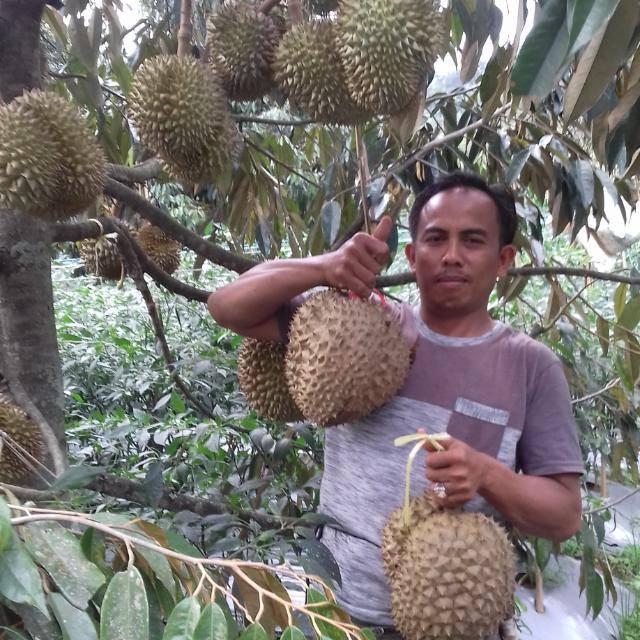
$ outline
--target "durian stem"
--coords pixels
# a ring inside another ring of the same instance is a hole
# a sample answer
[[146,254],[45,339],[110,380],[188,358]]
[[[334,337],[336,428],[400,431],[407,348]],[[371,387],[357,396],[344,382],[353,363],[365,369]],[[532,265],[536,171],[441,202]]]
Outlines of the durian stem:
[[545,608],[543,600],[543,592],[544,584],[543,575],[537,563],[538,562],[534,562],[535,584],[535,608],[536,612],[541,614],[545,612]]
[[410,522],[411,511],[410,506],[410,482],[412,466],[418,451],[423,448],[425,443],[429,442],[436,451],[441,451],[445,449],[438,441],[449,437],[447,433],[429,434],[420,433],[399,437],[394,440],[394,446],[403,446],[411,442],[416,442],[408,457],[405,473],[405,480],[403,508],[401,517],[403,526],[408,526]]
[[299,0],[288,0],[288,10],[290,19],[292,24],[295,25],[302,24],[304,20],[301,4]]
[[370,172],[366,147],[362,138],[360,127],[354,126],[358,166],[362,208],[365,232],[371,234],[371,227],[367,202],[367,189],[370,179]]
[[178,36],[178,57],[184,57],[190,55],[191,51],[192,27],[192,0],[182,0],[181,5],[181,11],[180,26]]

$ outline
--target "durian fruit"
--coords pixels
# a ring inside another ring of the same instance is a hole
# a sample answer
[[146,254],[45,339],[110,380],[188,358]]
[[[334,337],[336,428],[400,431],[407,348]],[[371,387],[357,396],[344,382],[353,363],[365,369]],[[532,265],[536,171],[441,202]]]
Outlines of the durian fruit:
[[35,464],[23,450],[42,463],[45,457],[45,449],[40,431],[37,426],[24,411],[3,396],[0,396],[0,437],[2,444],[0,451],[0,482],[15,483],[30,475]]
[[169,275],[175,272],[180,264],[180,256],[181,246],[179,242],[175,240],[159,228],[153,225],[147,224],[140,229],[136,236],[137,242],[152,261],[159,267]]
[[296,311],[291,324],[286,359],[286,375],[291,395],[306,419],[320,426],[329,426],[362,418],[389,401],[402,386],[410,366],[410,345],[402,336],[400,327],[379,304],[357,298],[351,299],[336,291],[328,290],[310,296]]
[[110,234],[93,239],[89,239],[81,241],[78,246],[81,258],[85,266],[87,273],[113,280],[120,280],[123,274],[124,264],[118,248],[117,239]]
[[105,156],[77,110],[60,96],[49,92],[33,90],[0,107],[0,208],[14,208],[51,222],[66,219],[87,209],[101,193],[105,175]]
[[210,62],[215,72],[222,80],[228,96],[233,100],[246,101],[256,100],[270,91],[274,86],[272,66],[279,42],[285,31],[285,20],[274,10],[267,15],[259,11],[254,4],[242,1],[234,4],[225,4],[210,16],[207,25],[207,46]]
[[250,407],[263,417],[270,420],[286,422],[299,421],[304,419],[290,394],[287,384],[285,373],[285,357],[286,347],[284,343],[258,340],[247,338],[243,340],[239,350],[237,372],[240,387],[245,396]]
[[400,110],[408,104],[420,88],[428,69],[442,51],[446,42],[446,25],[437,0],[341,0],[337,25],[336,38],[351,97],[360,107],[378,114],[391,114]]
[[177,179],[188,183],[211,182],[229,162],[237,141],[237,131],[231,119],[224,93],[219,80],[207,65],[193,58],[168,55],[161,55],[147,60],[137,71],[129,98],[130,115],[142,141],[160,157],[169,173]]
[[407,523],[403,518],[403,509],[399,509],[390,516],[382,531],[382,556],[385,572],[390,583],[392,616],[396,627],[405,640],[483,640],[497,633],[499,625],[513,613],[515,562],[512,546],[504,529],[493,520],[480,513],[445,510],[441,510],[432,505],[430,497],[426,494],[411,501]]
[[368,120],[370,114],[365,110],[358,107],[351,97],[347,88],[347,82],[335,41],[335,23],[320,20],[294,26],[281,40],[274,64],[276,81],[291,103],[300,109],[317,122],[333,124],[354,124]]

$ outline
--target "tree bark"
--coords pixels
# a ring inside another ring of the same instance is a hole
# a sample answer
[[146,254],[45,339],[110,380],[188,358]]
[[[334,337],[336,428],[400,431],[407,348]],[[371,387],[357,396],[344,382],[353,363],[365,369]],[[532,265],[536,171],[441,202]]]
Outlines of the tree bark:
[[[50,250],[51,237],[46,225],[17,211],[0,210],[0,367],[10,386],[12,381],[18,381],[51,428],[64,451],[63,387],[61,363],[58,350],[53,303]],[[28,90],[38,87],[40,82],[40,22],[45,4],[44,0],[0,0],[0,95],[6,103]]]
[[39,46],[40,30],[40,24],[45,4],[44,0],[0,0],[0,96],[4,102],[9,102],[23,92],[40,86],[40,50]]

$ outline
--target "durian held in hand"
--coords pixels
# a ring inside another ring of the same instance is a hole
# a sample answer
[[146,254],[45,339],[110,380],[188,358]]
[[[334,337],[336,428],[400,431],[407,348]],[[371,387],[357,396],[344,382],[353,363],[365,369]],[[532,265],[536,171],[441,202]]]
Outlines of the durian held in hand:
[[432,447],[437,448],[439,437],[447,437],[445,433],[434,436],[418,434],[396,439],[396,447],[412,441],[417,442],[409,457],[406,476],[404,505],[389,516],[382,533],[382,556],[385,573],[390,583],[392,616],[396,627],[405,640],[482,640],[497,634],[500,624],[512,615],[514,606],[515,572],[515,559],[512,547],[504,529],[492,519],[479,513],[440,509],[429,493],[410,499],[409,486],[411,462],[426,440],[430,439]]
[[83,211],[91,205],[102,191],[105,174],[105,157],[85,121],[74,107],[60,96],[47,91],[33,90],[0,107],[0,208],[15,209],[50,222],[64,220]]
[[[252,408],[266,417],[273,415],[271,405],[296,406],[304,419],[323,427],[361,419],[390,400],[403,384],[411,364],[411,347],[402,335],[401,328],[383,304],[369,299],[372,282],[388,255],[386,240],[393,223],[387,218],[375,230],[373,236],[358,234],[342,249],[325,256],[331,264],[325,283],[330,289],[309,296],[296,310],[290,326],[288,345],[257,347],[255,342],[245,342],[239,364],[240,384]],[[363,298],[338,290],[338,286],[353,287]],[[355,274],[369,273],[371,280],[364,284]],[[370,268],[360,268],[362,259]],[[263,399],[257,401],[261,389]]]

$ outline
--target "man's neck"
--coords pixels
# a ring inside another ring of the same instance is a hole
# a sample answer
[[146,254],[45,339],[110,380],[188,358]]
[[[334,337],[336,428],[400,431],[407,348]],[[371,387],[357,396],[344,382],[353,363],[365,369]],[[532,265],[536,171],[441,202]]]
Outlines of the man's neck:
[[438,314],[430,311],[422,305],[420,311],[421,318],[428,328],[437,333],[445,336],[467,338],[482,336],[491,331],[494,325],[494,322],[486,310],[472,313],[467,315],[452,315]]

